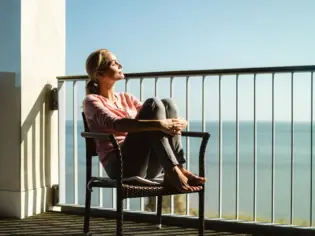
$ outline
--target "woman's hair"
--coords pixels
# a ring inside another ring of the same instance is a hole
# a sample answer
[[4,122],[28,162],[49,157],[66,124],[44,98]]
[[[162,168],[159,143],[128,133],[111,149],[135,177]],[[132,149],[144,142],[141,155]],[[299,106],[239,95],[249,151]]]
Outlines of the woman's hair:
[[86,89],[86,93],[89,94],[99,94],[99,83],[96,76],[97,72],[104,72],[107,68],[110,62],[108,59],[107,55],[110,51],[106,49],[99,49],[95,51],[94,51],[87,57],[85,68],[86,66],[86,71],[89,77],[89,81],[87,82]]
[[107,56],[110,51],[106,49],[98,49],[90,54],[87,59],[86,62],[86,71],[88,75],[91,80],[96,80],[96,73],[99,72],[104,72],[107,68],[108,64],[109,66],[110,61]]
[[98,80],[91,80],[91,79],[87,82],[86,87],[86,95],[91,94],[97,94],[101,93],[99,91],[99,84]]

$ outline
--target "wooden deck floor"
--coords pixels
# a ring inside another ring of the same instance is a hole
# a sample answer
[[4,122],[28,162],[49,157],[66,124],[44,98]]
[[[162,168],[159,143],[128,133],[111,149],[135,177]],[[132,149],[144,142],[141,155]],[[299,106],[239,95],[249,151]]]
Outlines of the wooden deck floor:
[[[16,219],[0,219],[0,235],[66,235],[82,235],[83,216],[79,215],[71,215],[63,213],[48,212],[46,213],[20,220]],[[124,235],[135,235],[139,236],[150,235],[152,236],[157,235],[161,236],[166,235],[180,236],[197,235],[197,229],[183,228],[169,226],[165,226],[161,229],[156,229],[154,225],[143,223],[137,223],[129,221],[125,221],[124,228]],[[91,218],[91,231],[92,235],[105,235],[103,236],[115,235],[115,221],[112,219],[106,219],[98,217]],[[218,235],[222,236],[231,235],[246,235],[244,234],[238,234],[218,232],[207,230],[205,235]]]

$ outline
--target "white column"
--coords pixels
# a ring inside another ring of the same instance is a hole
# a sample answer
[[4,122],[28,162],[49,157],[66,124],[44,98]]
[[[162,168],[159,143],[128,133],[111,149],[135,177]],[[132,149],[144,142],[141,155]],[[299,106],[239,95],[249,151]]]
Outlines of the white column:
[[48,105],[48,95],[52,87],[57,87],[56,76],[65,74],[65,0],[0,0],[0,52],[0,87],[1,91],[0,106],[1,111],[0,120],[0,215],[22,218],[44,212],[50,204],[50,187],[58,182],[58,141],[57,112],[50,111]]

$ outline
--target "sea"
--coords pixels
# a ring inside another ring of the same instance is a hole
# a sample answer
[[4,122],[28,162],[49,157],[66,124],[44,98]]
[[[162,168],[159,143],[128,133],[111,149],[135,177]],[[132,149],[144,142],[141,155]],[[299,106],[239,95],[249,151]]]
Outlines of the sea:
[[[239,127],[238,150],[237,147],[236,121],[222,121],[221,149],[220,153],[219,130],[219,121],[207,121],[204,127],[211,135],[206,154],[206,174],[207,182],[205,187],[206,197],[206,206],[205,212],[208,217],[220,217],[234,220],[237,214],[240,219],[253,220],[254,213],[258,221],[268,222],[274,217],[275,222],[284,223],[289,223],[291,215],[296,225],[309,225],[311,214],[315,214],[314,181],[315,170],[314,165],[315,160],[312,150],[311,122],[295,122],[292,129],[291,122],[275,122],[274,156],[272,149],[272,123],[267,121],[256,121],[256,146],[254,142],[254,121],[239,121]],[[66,121],[66,203],[73,204],[74,200],[73,121]],[[82,121],[78,121],[77,127],[78,141],[78,203],[84,205],[85,193],[85,143],[80,134],[83,130]],[[182,138],[183,144],[187,159],[189,159],[189,170],[198,173],[198,165],[200,138],[189,138],[188,143],[186,138]],[[112,208],[112,189],[104,189],[103,194],[102,207]],[[195,131],[202,131],[202,121],[190,121],[188,130]],[[190,208],[198,208],[198,194],[190,194]],[[130,199],[130,210],[140,210],[140,199]],[[99,206],[99,190],[95,190],[92,195],[92,206]],[[99,170],[98,157],[93,159],[93,174],[97,175]],[[290,135],[293,131],[293,139]],[[254,177],[256,172],[256,182]]]

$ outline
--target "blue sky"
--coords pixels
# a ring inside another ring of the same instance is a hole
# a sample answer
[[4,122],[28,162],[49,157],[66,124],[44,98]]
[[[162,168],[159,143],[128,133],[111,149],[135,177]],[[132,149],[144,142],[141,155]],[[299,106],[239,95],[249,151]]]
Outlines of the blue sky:
[[[308,65],[315,64],[315,27],[315,1],[309,0],[266,0],[262,1],[254,0],[200,0],[196,1],[180,0],[120,0],[115,1],[95,0],[67,0],[66,21],[66,47],[67,75],[85,74],[84,63],[87,56],[92,50],[99,48],[107,48],[115,53],[124,66],[124,72],[202,69],[295,65]],[[295,86],[295,120],[309,120],[310,93],[309,88],[310,77],[302,76],[297,76]],[[290,116],[290,76],[276,76],[276,119],[281,120],[287,120]],[[257,82],[258,89],[257,112],[258,119],[267,120],[271,118],[270,99],[270,76],[260,76]],[[223,105],[222,110],[223,118],[229,120],[235,119],[235,78],[224,78],[222,84]],[[252,105],[252,77],[240,77],[240,119],[252,119],[253,110]],[[210,78],[206,83],[207,98],[206,119],[216,119],[218,115],[217,82],[216,78]],[[199,79],[191,79],[190,112],[190,119],[201,119],[201,109],[196,106],[200,101],[201,84]],[[174,91],[176,101],[185,116],[185,81],[178,80]],[[159,96],[167,96],[168,81],[163,80],[159,85]],[[151,96],[153,81],[145,84],[146,96]],[[138,89],[136,82],[130,84],[130,91],[138,95]],[[124,89],[122,85],[117,87],[118,91]],[[303,103],[306,107],[299,105]]]

